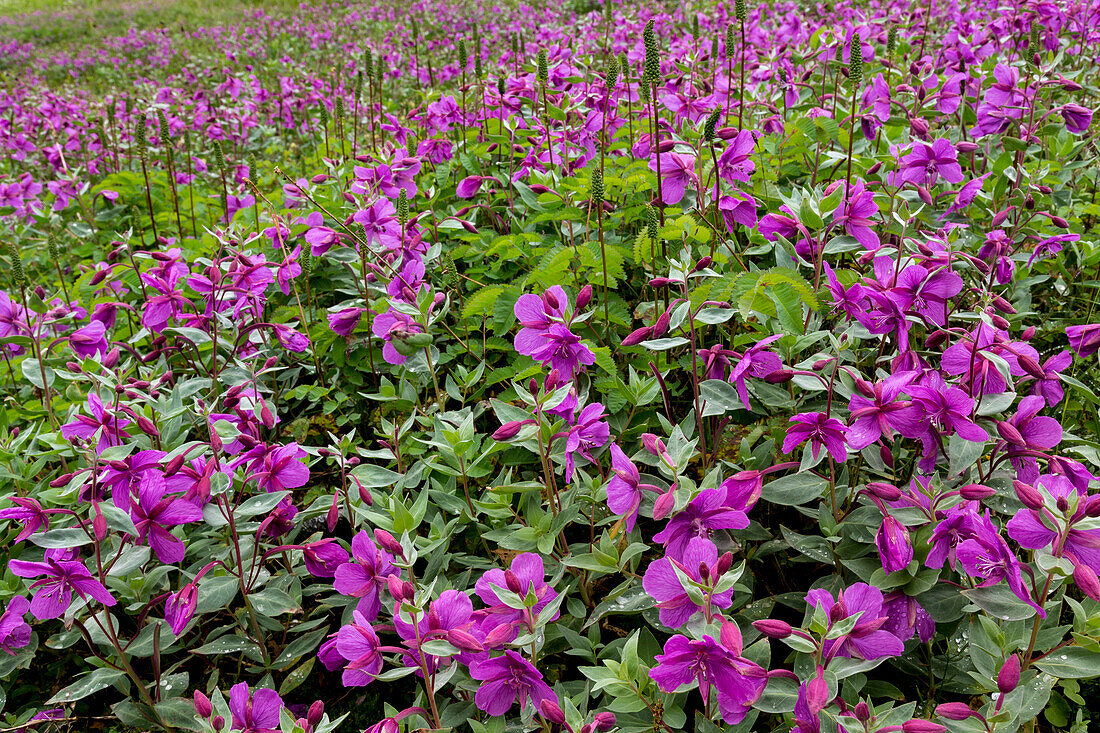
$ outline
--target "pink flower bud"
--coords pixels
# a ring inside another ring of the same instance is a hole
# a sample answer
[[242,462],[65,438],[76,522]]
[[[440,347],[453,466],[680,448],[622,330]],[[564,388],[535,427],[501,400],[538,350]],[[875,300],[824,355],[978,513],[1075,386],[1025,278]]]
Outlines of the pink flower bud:
[[731,652],[736,656],[740,656],[743,648],[743,640],[741,632],[736,623],[729,621],[724,621],[721,627],[719,640],[722,646]]
[[1024,341],[1030,341],[1034,336],[1036,332],[1036,328],[1034,326],[1030,326],[1024,330],[1021,334],[1021,339]]
[[920,719],[912,719],[902,724],[902,729],[904,733],[942,733],[946,730],[946,726],[929,721]]
[[547,291],[543,293],[542,298],[547,307],[552,310],[558,310],[561,306],[560,301],[552,291],[547,290]]
[[534,420],[524,420],[522,421],[510,421],[505,423],[492,434],[492,439],[496,441],[501,441],[508,440],[514,437],[519,433],[523,426],[534,422]]
[[218,715],[213,718],[211,722],[213,727],[216,732],[220,732],[225,726],[225,721],[223,716]]
[[550,698],[544,698],[540,701],[539,710],[542,716],[550,723],[556,725],[563,725],[567,722],[564,713],[557,702]]
[[656,289],[661,289],[666,287],[673,281],[666,277],[654,277],[648,282],[652,287]]
[[758,631],[769,638],[780,639],[786,638],[792,634],[793,630],[790,624],[781,620],[775,619],[764,619],[752,622],[752,626]]
[[105,517],[102,513],[98,502],[93,501],[94,513],[93,526],[94,536],[98,541],[102,541],[106,538],[108,530]]
[[507,588],[512,592],[518,594],[523,594],[521,583],[517,574],[512,569],[507,569],[504,574]]
[[389,532],[380,528],[374,528],[374,536],[379,545],[384,549],[394,555],[404,557],[404,553],[403,548],[399,541]]
[[72,479],[75,474],[71,472],[62,475],[50,482],[49,485],[53,488],[60,488],[66,486]]
[[1012,484],[1017,497],[1026,508],[1038,511],[1044,506],[1044,500],[1042,494],[1030,484],[1015,480]]
[[103,358],[102,363],[105,368],[110,369],[114,368],[118,363],[120,356],[120,352],[118,347],[113,347]]
[[577,297],[576,304],[576,309],[579,311],[587,306],[591,301],[593,294],[593,289],[590,283],[582,287]]
[[995,490],[987,486],[979,484],[969,484],[959,489],[960,496],[964,499],[969,500],[983,500],[991,497],[996,494]]
[[996,426],[998,433],[1002,439],[1017,447],[1026,447],[1026,442],[1016,427],[1005,421],[997,421]]
[[1089,566],[1083,563],[1078,563],[1074,566],[1073,575],[1074,581],[1080,590],[1088,597],[1096,601],[1100,602],[1100,582],[1095,571]]
[[961,141],[955,144],[956,149],[961,153],[969,154],[978,150],[978,145],[970,141]]
[[1053,225],[1060,228],[1065,229],[1069,228],[1069,224],[1067,220],[1059,216],[1051,216],[1051,221]]
[[274,416],[265,402],[261,407],[260,416],[262,424],[269,429],[273,428],[276,425]]
[[712,262],[712,258],[708,255],[701,258],[696,264],[693,268],[692,272],[698,272],[709,267]]
[[882,482],[872,482],[867,484],[867,489],[875,496],[885,501],[895,501],[901,497],[902,493],[896,486]]
[[912,118],[910,121],[910,127],[913,134],[919,137],[925,137],[928,133],[928,125],[923,119],[917,118]]
[[653,327],[652,338],[662,338],[668,331],[670,320],[670,312],[666,311],[659,316]]
[[665,519],[671,512],[675,505],[674,487],[667,492],[661,495],[655,500],[653,512],[653,519],[657,521]]
[[493,628],[484,639],[484,647],[488,649],[495,649],[508,642],[515,636],[515,632],[511,623],[502,623]]
[[1005,221],[1014,209],[1015,207],[1010,206],[996,213],[990,222],[990,228],[997,228]]
[[917,192],[919,197],[925,204],[932,205],[933,203],[933,199],[929,191],[925,187],[920,185],[916,185]]
[[664,140],[659,142],[657,148],[660,153],[665,153],[671,151],[675,147],[676,141],[674,140]]
[[616,724],[616,716],[610,712],[599,712],[594,717],[594,722],[596,729],[604,733],[611,730]]
[[765,382],[772,384],[779,384],[788,382],[794,377],[794,372],[789,369],[779,369],[770,373],[764,377]]
[[1014,653],[1007,658],[999,672],[996,680],[998,689],[1003,695],[1011,692],[1019,685],[1021,673],[1021,665],[1019,657]]
[[720,577],[728,571],[732,567],[733,557],[733,553],[728,551],[719,557],[714,567],[714,575],[716,578]]
[[339,519],[339,515],[338,492],[333,497],[332,503],[326,515],[326,523],[330,533],[334,530]]
[[857,704],[853,710],[856,718],[862,722],[865,723],[869,721],[871,716],[869,706],[865,701],[862,701]]
[[638,344],[651,338],[653,330],[653,326],[645,326],[632,332],[625,337],[621,343],[622,346],[633,346]]
[[213,711],[212,703],[208,697],[201,691],[196,689],[193,694],[194,705],[197,715],[202,718],[209,718]]
[[958,721],[965,720],[976,714],[966,703],[956,702],[948,703],[940,704],[935,711],[937,716],[951,720]]
[[446,637],[447,641],[460,650],[476,653],[484,652],[485,648],[481,641],[469,633],[460,629],[454,629],[447,632]]

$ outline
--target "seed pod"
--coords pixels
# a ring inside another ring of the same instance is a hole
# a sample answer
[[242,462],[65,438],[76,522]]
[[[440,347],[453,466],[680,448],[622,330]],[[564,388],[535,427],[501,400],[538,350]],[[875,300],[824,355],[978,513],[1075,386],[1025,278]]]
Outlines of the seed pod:
[[16,244],[12,241],[8,245],[11,262],[12,275],[15,283],[22,285],[26,282],[26,275],[21,260],[20,253]]
[[643,31],[643,42],[645,51],[643,80],[648,84],[657,84],[660,80],[660,67],[659,50],[654,27],[654,20],[650,19],[646,24]]
[[415,15],[410,15],[410,36],[414,41],[418,40],[420,35],[419,26],[417,19]]
[[465,40],[460,38],[457,43],[458,63],[460,69],[464,71],[467,65],[468,59],[468,54]]
[[658,213],[657,208],[651,205],[647,205],[646,210],[647,219],[646,223],[647,231],[647,235],[650,240],[651,246],[655,246],[658,239]]
[[537,79],[539,84],[545,88],[548,84],[548,59],[546,49],[540,49],[537,56]]
[[698,15],[693,15],[692,22],[692,37],[698,40],[699,34],[699,20]]
[[849,71],[849,77],[852,83],[853,87],[858,86],[862,80],[863,74],[863,61],[862,57],[861,36],[857,31],[853,36],[850,48]]
[[897,36],[898,32],[896,27],[891,27],[888,32],[886,50],[887,58],[892,57],[896,47]]
[[336,119],[342,122],[345,116],[345,106],[343,97],[338,96],[335,100],[334,111]]
[[594,167],[591,176],[591,180],[590,187],[591,193],[590,197],[592,202],[598,205],[602,203],[605,199],[605,193],[603,173],[598,167]]
[[397,203],[397,210],[399,222],[403,227],[407,225],[410,217],[409,206],[406,189],[402,188],[399,193]]
[[716,134],[716,126],[722,109],[718,107],[709,115],[704,125],[703,136],[704,141],[709,143],[714,141]]
[[60,247],[56,233],[50,232],[48,235],[47,240],[48,252],[51,259],[55,261],[59,262],[61,258],[61,252]]
[[326,106],[323,102],[319,102],[319,114],[323,126],[327,127],[330,121],[330,116],[328,110]]
[[735,0],[735,16],[739,22],[743,24],[746,20],[747,16],[747,10],[744,0]]
[[312,273],[313,267],[313,257],[309,247],[302,249],[299,255],[298,262],[302,270],[302,274],[308,277]]
[[159,127],[160,143],[165,146],[167,146],[170,136],[170,127],[165,112],[159,109],[157,111],[157,116]]
[[735,28],[733,24],[728,24],[726,29],[725,46],[725,54],[727,58],[731,58],[734,54],[734,48],[736,44]]
[[616,88],[620,69],[617,61],[613,61],[608,67],[605,76],[605,89],[607,94],[610,94]]
[[364,68],[363,71],[368,80],[373,79],[374,73],[373,53],[371,49],[367,49],[364,56],[363,63]]
[[145,114],[139,114],[135,122],[134,134],[137,156],[141,162],[147,162],[147,151],[148,141],[146,124],[147,120]]
[[630,78],[630,67],[625,53],[621,53],[619,57],[620,75],[628,85]]

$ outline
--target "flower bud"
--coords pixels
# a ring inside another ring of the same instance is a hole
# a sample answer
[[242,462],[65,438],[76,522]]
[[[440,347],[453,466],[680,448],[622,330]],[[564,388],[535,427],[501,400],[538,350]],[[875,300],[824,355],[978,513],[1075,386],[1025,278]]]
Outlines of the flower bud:
[[556,296],[552,291],[548,290],[542,294],[542,298],[547,307],[552,310],[556,310],[560,308],[560,302]]
[[653,331],[652,336],[655,338],[661,338],[668,332],[670,320],[670,311],[666,311],[659,316],[653,327]]
[[695,265],[692,270],[692,272],[698,272],[709,267],[712,262],[712,258],[708,255],[701,258]]
[[966,704],[959,702],[948,703],[940,704],[935,711],[938,716],[949,720],[960,721],[965,720],[977,714]]
[[867,175],[872,176],[878,173],[882,166],[882,162],[875,162],[867,171]]
[[209,698],[201,691],[196,689],[193,695],[194,705],[197,715],[202,718],[209,718],[213,711],[213,707]]
[[729,621],[723,621],[721,628],[719,638],[721,646],[732,652],[736,656],[740,656],[743,648],[743,639],[739,628],[736,623]]
[[600,712],[595,715],[593,721],[597,730],[605,733],[613,728],[616,724],[616,716],[610,712]]
[[580,291],[577,297],[576,304],[576,308],[578,311],[586,307],[591,302],[593,291],[591,284],[586,284]]
[[928,205],[933,205],[933,199],[929,191],[925,187],[920,185],[916,185],[918,195],[923,202]]
[[544,698],[540,701],[539,708],[540,714],[550,723],[556,725],[563,725],[567,722],[564,713],[557,702],[550,698]]
[[1029,509],[1037,511],[1042,509],[1044,505],[1044,501],[1040,492],[1031,485],[1018,480],[1013,480],[1013,487],[1016,495],[1023,505]]
[[1013,210],[1015,208],[1011,206],[996,213],[990,222],[990,228],[997,228],[1006,220]]
[[492,439],[496,441],[501,441],[508,440],[514,437],[519,433],[523,426],[534,421],[532,420],[524,420],[522,421],[510,421],[504,424],[491,435]]
[[896,501],[901,497],[902,493],[896,486],[882,482],[871,482],[867,484],[867,489],[875,496],[885,501]]
[[868,704],[864,701],[862,701],[853,708],[853,713],[857,719],[864,723],[868,722],[870,719],[870,710]]
[[912,719],[902,724],[902,731],[905,733],[942,733],[946,730],[946,726],[929,721],[920,719]]
[[955,146],[958,152],[968,154],[978,150],[978,145],[970,141],[959,141]]
[[1078,563],[1074,565],[1073,575],[1074,581],[1080,590],[1090,599],[1100,602],[1100,582],[1095,571],[1089,566],[1083,563]]
[[653,519],[657,521],[665,519],[671,512],[675,505],[675,497],[674,495],[675,487],[671,487],[669,491],[661,495],[655,500],[653,512]]
[[1015,654],[1011,654],[1006,660],[999,671],[996,682],[999,691],[1003,694],[1007,694],[1013,691],[1019,685],[1021,673],[1021,665],[1019,657]]
[[788,382],[794,377],[794,372],[789,369],[780,369],[772,372],[764,377],[765,382],[772,384],[779,384]]
[[326,523],[330,532],[333,532],[339,519],[339,514],[338,493],[334,493],[332,503],[326,514]]
[[948,337],[948,332],[941,330],[936,330],[927,336],[925,343],[926,348],[933,349],[944,343]]
[[1034,326],[1030,326],[1024,330],[1021,334],[1021,339],[1024,341],[1029,341],[1035,336],[1036,330]]
[[1007,300],[1000,296],[995,296],[991,301],[993,306],[1002,313],[1011,314],[1017,313],[1016,308],[1010,304]]
[[468,632],[460,629],[453,629],[447,632],[446,637],[447,641],[460,650],[476,653],[484,652],[485,648],[481,641]]
[[62,475],[50,482],[49,486],[53,488],[60,488],[66,486],[72,479],[75,474],[71,472]]
[[923,119],[917,118],[912,118],[910,121],[910,128],[913,135],[923,138],[927,136],[929,128],[927,124]]
[[498,625],[491,630],[484,640],[484,644],[485,648],[492,649],[497,648],[513,639],[515,634],[512,624],[507,622]]
[[225,721],[223,716],[218,715],[213,718],[211,722],[212,726],[216,732],[220,732],[225,726]]
[[1050,218],[1053,225],[1060,228],[1065,229],[1069,228],[1069,223],[1063,218],[1059,216],[1051,216]]
[[1001,437],[1012,445],[1019,447],[1026,447],[1026,442],[1016,427],[1005,421],[997,421],[996,426],[998,433]]
[[93,525],[94,537],[101,542],[107,537],[107,526],[105,517],[102,513],[98,502],[93,501],[94,512]]
[[621,346],[633,346],[650,339],[653,331],[653,326],[645,326],[632,332],[621,341]]
[[667,287],[672,281],[671,279],[664,277],[654,277],[648,282],[652,287],[656,289],[661,289]]
[[402,546],[391,533],[380,528],[374,528],[374,536],[379,545],[384,549],[394,555],[404,558],[404,551]]
[[752,622],[752,626],[758,631],[769,638],[778,639],[783,639],[791,635],[793,631],[792,626],[786,622],[776,619],[764,619]]
[[979,484],[969,484],[960,488],[959,493],[962,498],[968,500],[983,500],[991,497],[996,494],[995,490],[990,487]]
[[719,557],[714,567],[714,574],[715,578],[719,578],[724,574],[732,567],[733,557],[733,553],[728,551]]
[[520,580],[517,574],[513,570],[509,569],[504,572],[506,586],[511,592],[522,595],[523,592]]
[[120,356],[120,352],[118,347],[114,347],[103,357],[102,362],[103,366],[108,369],[113,369],[118,363]]

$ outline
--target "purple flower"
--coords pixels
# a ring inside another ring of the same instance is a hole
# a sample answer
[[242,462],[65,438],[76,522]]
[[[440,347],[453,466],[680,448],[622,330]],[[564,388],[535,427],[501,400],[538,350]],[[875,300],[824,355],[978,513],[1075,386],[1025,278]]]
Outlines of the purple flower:
[[110,346],[105,336],[106,326],[102,322],[94,320],[87,325],[73,332],[69,337],[69,344],[75,354],[81,358],[92,357],[98,354],[105,354]]
[[30,603],[25,597],[17,595],[12,598],[4,612],[0,617],[0,650],[8,654],[13,654],[15,650],[25,647],[30,643],[31,633],[31,627],[24,621],[24,617],[30,608]]
[[848,406],[852,423],[848,428],[847,435],[848,444],[851,449],[858,451],[873,444],[884,436],[888,439],[892,439],[895,430],[900,431],[902,425],[908,424],[896,414],[903,411],[911,404],[906,400],[898,400],[902,392],[919,373],[915,371],[904,371],[892,375],[873,385],[874,399],[869,398],[854,390]]
[[1056,523],[1052,522],[1048,511],[1027,509],[1018,512],[1006,523],[1008,535],[1023,547],[1030,549],[1043,549],[1053,546],[1052,551],[1055,556],[1067,555],[1075,559],[1075,564],[1084,563],[1096,571],[1100,571],[1100,529],[1077,529],[1074,524],[1087,519],[1086,512],[1090,502],[1078,492],[1069,480],[1062,476],[1048,474],[1038,478],[1037,483],[1058,503],[1077,507],[1067,521],[1068,527],[1063,536]]
[[727,490],[722,489],[708,489],[700,492],[686,507],[671,518],[664,529],[653,537],[654,541],[664,544],[667,557],[682,561],[691,539],[696,537],[709,538],[715,530],[743,529],[749,526],[749,520],[745,512],[726,505]]
[[175,635],[179,635],[191,621],[197,609],[197,588],[194,582],[190,582],[177,592],[170,595],[165,605],[165,618]]
[[186,549],[183,541],[171,534],[167,527],[203,520],[203,511],[191,502],[179,497],[166,497],[166,485],[164,477],[158,472],[151,471],[143,474],[139,483],[138,502],[131,505],[130,509],[138,534],[137,542],[147,541],[162,563],[176,563],[183,559]]
[[113,503],[120,509],[129,513],[133,499],[137,496],[139,485],[145,474],[151,472],[162,473],[161,462],[166,455],[163,451],[148,450],[138,452],[126,458],[109,462],[99,481],[99,485],[102,491],[110,490]]
[[852,188],[850,192],[841,202],[833,214],[834,223],[843,227],[846,233],[854,238],[868,250],[873,251],[878,250],[881,245],[880,239],[872,228],[876,223],[870,218],[877,215],[879,211],[872,192],[867,190],[863,182],[859,181]]
[[595,463],[595,459],[591,454],[592,449],[606,445],[610,438],[610,426],[601,419],[605,416],[603,405],[599,403],[592,403],[583,408],[577,417],[576,423],[566,433],[565,476],[566,482],[571,482],[575,469],[575,456],[579,455],[591,463]]
[[723,180],[732,186],[736,186],[737,182],[749,183],[755,169],[755,165],[751,157],[754,151],[756,141],[752,131],[741,129],[729,143],[718,160],[718,171]]
[[987,510],[984,516],[973,516],[970,526],[970,536],[960,542],[955,551],[958,562],[969,576],[984,580],[978,586],[992,586],[1004,580],[1016,596],[1034,608],[1045,619],[1045,612],[1032,600],[1023,580],[1020,562],[993,524]]
[[[472,602],[465,593],[455,590],[447,590],[429,604],[427,612],[419,615],[415,626],[406,619],[407,614],[396,608],[393,620],[395,629],[408,649],[404,654],[406,666],[420,667],[422,659],[421,643],[437,639],[446,640],[461,650],[455,657],[460,663],[470,664],[484,648],[479,638],[472,632],[475,622]],[[423,654],[423,660],[430,670],[436,670],[450,663],[450,659]]]
[[977,518],[975,511],[971,503],[967,502],[948,509],[945,516],[934,529],[929,542],[931,548],[925,560],[926,567],[941,569],[946,561],[953,570],[956,565],[956,548],[962,540],[974,535],[974,524]]
[[719,198],[718,207],[729,232],[734,233],[736,224],[751,228],[756,224],[758,220],[756,200],[744,192],[734,191],[735,195],[723,195]]
[[395,215],[396,211],[394,204],[385,199],[378,199],[367,208],[356,212],[353,216],[354,221],[363,226],[368,247],[372,247],[376,243],[384,248],[393,249],[400,247],[401,237],[401,226]]
[[730,373],[728,380],[734,384],[745,409],[751,410],[746,385],[747,377],[763,378],[783,368],[782,360],[779,356],[767,350],[766,347],[780,338],[780,335],[774,335],[763,339],[745,351]]
[[945,434],[956,433],[966,440],[973,442],[982,442],[988,439],[988,433],[969,418],[974,409],[974,401],[959,387],[948,387],[940,382],[929,386],[910,386],[906,388],[913,399],[910,407],[898,413],[899,431],[907,437],[916,438],[924,437],[930,434],[930,428],[937,428]]
[[1060,377],[1061,372],[1068,368],[1072,362],[1072,356],[1068,350],[1063,350],[1049,358],[1041,365],[1044,376],[1036,381],[1032,388],[1032,394],[1043,396],[1048,406],[1052,407],[1060,403],[1064,396],[1064,391],[1061,386]]
[[964,184],[958,192],[954,201],[940,218],[941,220],[952,214],[965,209],[975,200],[978,194],[982,189],[984,182],[991,174],[987,173]]
[[1057,110],[1064,120],[1069,131],[1078,134],[1082,134],[1086,132],[1091,124],[1093,113],[1091,109],[1072,103],[1068,103]]
[[1066,334],[1072,349],[1081,357],[1088,357],[1100,350],[1100,324],[1085,324],[1066,327]]
[[[718,559],[717,547],[708,539],[696,537],[689,540],[681,561],[665,557],[650,563],[643,577],[643,588],[657,603],[661,624],[674,629],[683,627],[696,612],[704,611],[703,607],[692,601],[682,584],[674,568],[674,562],[683,573],[696,582],[712,587],[717,580],[716,566]],[[731,607],[733,590],[729,589],[723,592],[706,594],[712,607],[723,609]],[[706,578],[701,577],[701,570],[705,567],[708,574]]]
[[283,701],[274,689],[266,688],[257,689],[253,695],[249,695],[249,688],[247,682],[240,682],[230,689],[229,707],[232,715],[231,729],[241,731],[241,733],[280,733],[280,714],[283,707]]
[[89,392],[87,399],[87,408],[90,415],[77,415],[74,421],[63,425],[61,429],[63,437],[71,441],[75,438],[90,439],[99,432],[99,438],[96,449],[97,453],[101,453],[108,447],[122,444],[124,438],[131,438],[124,428],[131,423],[127,418],[117,418],[106,409],[98,395],[94,392]]
[[882,628],[894,635],[903,642],[907,641],[916,635],[920,641],[926,643],[932,639],[935,633],[935,622],[923,607],[912,597],[900,592],[893,592],[885,596],[883,604],[883,613],[888,617]]
[[866,297],[863,284],[855,283],[847,287],[842,284],[834,271],[828,263],[822,263],[827,279],[827,287],[832,298],[834,311],[841,311],[850,319],[866,310]]
[[790,453],[798,446],[810,440],[813,457],[816,461],[823,445],[835,461],[842,462],[847,459],[847,450],[845,446],[845,435],[847,428],[842,422],[823,413],[808,413],[795,414],[789,421],[793,424],[788,430],[783,443],[783,453]]
[[[537,602],[530,610],[530,614],[536,615],[559,594],[545,582],[545,571],[542,557],[534,553],[521,553],[512,560],[507,572],[495,567],[485,572],[475,583],[475,593],[488,606],[481,627],[486,633],[504,624],[513,626],[528,621],[525,611],[511,608],[501,601],[495,588],[507,589],[523,598],[533,593]],[[551,620],[556,620],[560,614],[555,613]]]
[[12,496],[11,500],[16,506],[11,507],[0,510],[0,518],[7,519],[13,519],[22,523],[22,528],[13,543],[19,543],[43,527],[48,529],[49,521],[48,515],[38,501],[32,498],[18,497]]
[[59,560],[48,557],[44,562],[9,560],[8,567],[15,576],[26,578],[46,577],[33,583],[30,587],[36,591],[30,603],[30,611],[39,621],[62,617],[70,605],[73,591],[83,598],[89,597],[108,606],[115,606],[116,600],[99,581],[93,578],[83,563],[76,560]]
[[1030,483],[1035,481],[1039,476],[1037,459],[1030,453],[1047,451],[1061,442],[1063,435],[1063,428],[1055,418],[1037,415],[1046,406],[1044,398],[1036,395],[1029,395],[1021,400],[1016,414],[1007,421],[1015,430],[1015,435],[1006,430],[1001,435],[1009,440],[1008,454],[1020,480]]
[[316,577],[324,577],[333,578],[338,568],[349,561],[350,557],[347,551],[333,538],[326,538],[302,546],[306,570]]
[[395,310],[391,310],[378,316],[374,319],[372,328],[374,335],[384,339],[383,356],[387,363],[394,365],[400,365],[405,363],[409,357],[398,351],[393,342],[396,340],[403,341],[413,334],[418,334],[423,332],[421,325],[408,316]]
[[708,635],[697,641],[681,635],[675,635],[665,643],[663,653],[654,657],[658,664],[650,672],[650,676],[664,692],[671,693],[692,682],[698,682],[703,701],[709,702],[711,686],[716,690],[719,710],[724,722],[733,725],[744,720],[752,706],[761,696],[766,685],[766,671],[758,665],[740,656],[740,648],[731,650]]
[[865,583],[856,583],[839,592],[836,598],[824,589],[812,589],[806,596],[806,603],[825,612],[831,626],[858,613],[862,614],[854,627],[848,634],[824,641],[824,651],[827,658],[846,657],[874,660],[884,657],[900,655],[904,649],[902,641],[895,635],[882,629],[887,617],[883,607],[884,598],[881,590]]
[[361,320],[364,309],[357,307],[352,307],[327,315],[330,329],[335,333],[341,336],[348,337],[355,329]]
[[342,564],[335,570],[334,587],[337,592],[360,599],[356,608],[370,623],[377,618],[381,608],[380,587],[387,583],[386,578],[392,575],[399,575],[399,571],[392,564],[392,556],[376,546],[368,533],[364,530],[355,535],[351,543],[352,561]]
[[[683,199],[688,183],[694,180],[695,157],[689,155],[671,152],[660,155],[661,197],[664,204],[671,205],[677,204]],[[656,157],[648,163],[650,170],[657,171]]]
[[957,150],[947,138],[939,138],[930,145],[922,142],[915,142],[910,153],[902,157],[899,162],[901,166],[900,181],[928,187],[934,186],[940,176],[950,183],[960,183],[964,178],[961,167],[957,161]]
[[343,658],[348,661],[342,674],[342,682],[345,687],[366,686],[382,671],[383,658],[379,648],[381,644],[379,638],[367,619],[357,609],[353,613],[354,622],[341,627],[336,636],[336,649]]
[[481,710],[494,717],[505,715],[518,700],[522,711],[529,701],[537,710],[545,699],[557,703],[557,698],[538,670],[519,654],[511,650],[506,650],[503,656],[474,662],[470,668],[470,676],[482,682],[475,694],[475,704]]
[[908,530],[893,517],[888,515],[884,519],[876,535],[876,544],[884,570],[888,573],[897,572],[907,567],[912,560],[914,554]]
[[619,515],[623,515],[627,532],[633,531],[639,512],[643,489],[657,490],[657,488],[647,484],[640,484],[640,475],[635,465],[615,442],[611,442],[610,448],[612,474],[607,486],[607,503],[610,510]]
[[310,471],[302,459],[306,457],[306,452],[300,448],[295,441],[283,446],[262,443],[247,452],[235,461],[236,467],[246,463],[248,480],[255,480],[258,486],[268,492],[275,492],[304,486],[309,481]]

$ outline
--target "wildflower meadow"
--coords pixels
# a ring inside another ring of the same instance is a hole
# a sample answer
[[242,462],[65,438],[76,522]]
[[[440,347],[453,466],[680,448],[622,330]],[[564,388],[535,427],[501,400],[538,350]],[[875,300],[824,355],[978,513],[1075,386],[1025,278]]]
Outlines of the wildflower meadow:
[[1100,709],[1100,216],[1096,110],[1100,93],[1100,4],[1086,0],[664,0],[328,1],[11,0],[0,3],[0,648],[0,727],[5,731],[183,731],[259,733],[737,733],[996,733],[1095,730]]

